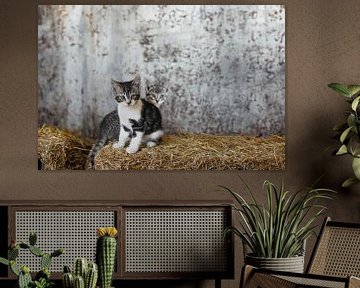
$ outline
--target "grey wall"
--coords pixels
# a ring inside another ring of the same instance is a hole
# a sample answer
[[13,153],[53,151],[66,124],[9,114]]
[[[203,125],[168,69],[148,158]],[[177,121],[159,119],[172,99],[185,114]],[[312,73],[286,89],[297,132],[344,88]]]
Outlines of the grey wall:
[[39,6],[38,46],[39,76],[39,124],[52,123],[61,127],[79,131],[86,136],[95,136],[102,117],[117,106],[110,92],[110,79],[129,80],[136,72],[151,82],[160,83],[169,89],[167,102],[162,107],[165,128],[167,132],[201,132],[225,134],[243,133],[257,135],[285,133],[285,9],[280,5],[239,5],[235,6],[187,5],[100,6],[61,5],[57,6]]

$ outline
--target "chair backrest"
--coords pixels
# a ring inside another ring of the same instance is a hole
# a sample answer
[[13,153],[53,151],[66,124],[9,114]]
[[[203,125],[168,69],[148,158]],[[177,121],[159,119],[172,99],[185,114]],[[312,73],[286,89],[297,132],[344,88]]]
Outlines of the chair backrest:
[[307,273],[322,275],[337,276],[353,276],[360,277],[360,223],[353,223],[333,222],[330,218],[326,218],[322,228],[312,256],[307,269]]

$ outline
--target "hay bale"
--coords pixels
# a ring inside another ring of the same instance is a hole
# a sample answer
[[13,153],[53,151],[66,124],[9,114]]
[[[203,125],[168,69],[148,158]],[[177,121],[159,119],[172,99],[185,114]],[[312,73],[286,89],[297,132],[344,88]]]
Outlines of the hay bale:
[[114,149],[111,144],[106,146],[98,152],[95,158],[95,170],[200,170],[279,170],[285,168],[285,137],[276,135],[267,137],[235,136],[224,136],[204,134],[180,134],[178,135],[166,135],[159,146],[151,148],[145,148],[134,154],[127,154],[124,149]]
[[81,138],[75,134],[66,130],[62,130],[56,127],[48,125],[45,125],[38,129],[38,157],[42,164],[42,170],[78,170],[85,169],[85,164],[91,145],[90,141]]

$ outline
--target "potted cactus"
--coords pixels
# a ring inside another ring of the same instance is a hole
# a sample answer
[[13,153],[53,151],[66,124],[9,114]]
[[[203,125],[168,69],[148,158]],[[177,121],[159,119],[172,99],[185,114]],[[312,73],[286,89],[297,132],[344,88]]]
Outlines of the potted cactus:
[[63,280],[63,288],[95,288],[97,283],[98,275],[98,268],[96,263],[91,262],[89,263],[86,258],[79,258],[75,260],[73,272],[72,273],[70,267],[66,266],[64,267]]
[[[0,257],[0,263],[6,265],[10,266],[11,271],[18,277],[18,288],[48,288],[53,286],[54,284],[50,279],[51,274],[49,269],[53,258],[59,256],[63,254],[63,249],[58,249],[51,253],[47,253],[43,252],[40,248],[36,246],[37,238],[36,233],[30,233],[29,239],[29,243],[19,242],[20,243],[13,242],[10,247],[8,253],[8,259]],[[25,265],[19,266],[16,262],[20,249],[24,249],[27,250],[34,255],[40,258],[40,263],[41,269],[35,276],[34,281],[31,276],[29,267]]]
[[96,260],[99,270],[99,288],[111,288],[112,277],[114,269],[116,254],[116,245],[117,247],[116,237],[118,233],[117,229],[114,227],[101,227],[97,229],[97,237],[98,235],[96,250]]

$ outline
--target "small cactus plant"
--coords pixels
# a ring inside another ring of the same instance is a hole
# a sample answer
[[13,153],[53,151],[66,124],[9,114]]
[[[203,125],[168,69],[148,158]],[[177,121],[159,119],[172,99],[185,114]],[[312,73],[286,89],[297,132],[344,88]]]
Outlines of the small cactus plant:
[[75,261],[74,274],[77,276],[81,276],[84,280],[88,267],[88,262],[86,258],[79,258]]
[[112,276],[114,269],[116,254],[116,243],[117,229],[114,227],[102,227],[97,229],[97,235],[98,235],[96,251],[96,258],[97,264],[99,268],[99,283],[100,288],[110,288],[111,286]]
[[[8,253],[8,259],[0,257],[0,263],[9,266],[12,271],[18,278],[18,287],[21,288],[47,288],[52,286],[54,284],[50,280],[50,272],[49,270],[53,257],[57,257],[64,253],[63,249],[59,249],[50,254],[44,253],[41,249],[36,246],[37,238],[36,233],[30,233],[29,240],[29,244],[23,242],[17,243],[13,241],[10,246]],[[41,258],[40,267],[41,265],[41,269],[35,276],[35,280],[31,279],[30,270],[28,266],[21,266],[20,268],[16,262],[16,260],[19,254],[19,249],[23,249],[27,250],[34,255]]]
[[70,267],[66,266],[64,267],[63,280],[63,288],[95,288],[97,283],[98,275],[98,269],[97,264],[92,262],[88,263],[87,259],[83,258],[78,258],[74,264],[74,271],[72,274]]
[[74,288],[85,288],[84,280],[82,276],[78,275],[74,277]]

